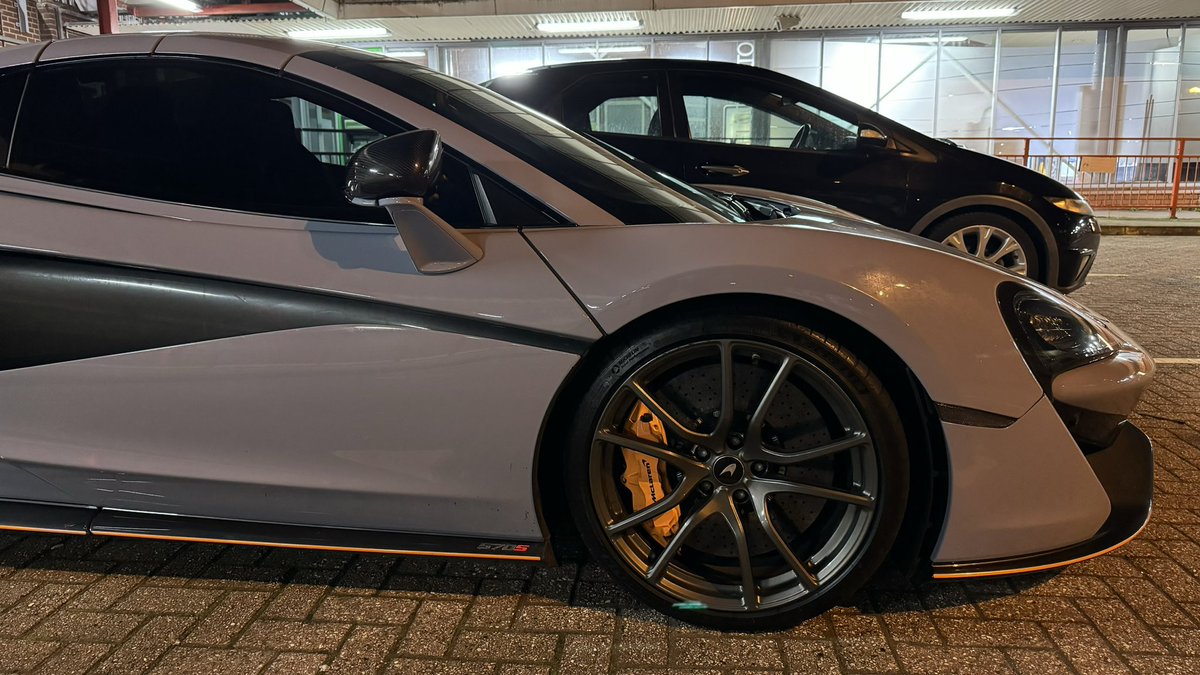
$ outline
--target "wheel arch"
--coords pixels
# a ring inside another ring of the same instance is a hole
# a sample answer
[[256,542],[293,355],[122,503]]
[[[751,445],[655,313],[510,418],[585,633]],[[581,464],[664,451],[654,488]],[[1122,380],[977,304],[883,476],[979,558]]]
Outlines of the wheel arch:
[[741,293],[698,296],[653,309],[593,343],[567,378],[546,414],[535,455],[533,478],[537,514],[553,553],[570,557],[580,548],[578,543],[563,535],[571,532],[563,475],[564,445],[571,415],[608,356],[635,335],[678,317],[727,309],[778,317],[782,314],[835,339],[861,357],[883,382],[899,411],[909,446],[910,490],[903,523],[890,557],[893,564],[908,574],[927,567],[946,513],[948,489],[948,453],[934,404],[919,378],[887,344],[856,323],[832,311],[804,301],[765,294]]
[[1029,206],[1015,199],[997,195],[977,195],[954,199],[939,205],[924,215],[910,230],[914,234],[925,236],[930,229],[951,217],[974,212],[985,212],[992,213],[1012,219],[1025,229],[1038,248],[1038,252],[1044,267],[1042,273],[1047,282],[1053,284],[1057,280],[1059,271],[1059,259],[1053,233],[1043,217]]

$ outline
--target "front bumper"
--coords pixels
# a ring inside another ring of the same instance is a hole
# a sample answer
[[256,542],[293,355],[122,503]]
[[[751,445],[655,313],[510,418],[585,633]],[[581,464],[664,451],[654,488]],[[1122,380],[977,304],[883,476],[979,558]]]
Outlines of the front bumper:
[[1049,551],[971,562],[933,564],[934,579],[954,579],[1038,572],[1080,562],[1115,550],[1137,536],[1147,523],[1151,512],[1153,485],[1153,452],[1149,438],[1129,422],[1124,422],[1111,446],[1089,453],[1085,458],[1106,493],[1111,509],[1108,517],[1096,533],[1084,541]]
[[1130,340],[1109,358],[1063,372],[1046,384],[1045,395],[1018,419],[1008,421],[943,414],[942,426],[947,444],[949,477],[946,516],[931,559],[934,578],[956,578],[1030,572],[1064,565],[1106,552],[1135,536],[1148,519],[1153,487],[1153,456],[1148,438],[1126,420],[1154,375],[1154,361]]
[[1095,260],[1101,238],[1099,225],[1095,217],[1063,212],[1058,217],[1058,222],[1051,222],[1050,226],[1054,233],[1058,260],[1056,278],[1051,280],[1049,284],[1064,293],[1069,293],[1085,285],[1087,276]]

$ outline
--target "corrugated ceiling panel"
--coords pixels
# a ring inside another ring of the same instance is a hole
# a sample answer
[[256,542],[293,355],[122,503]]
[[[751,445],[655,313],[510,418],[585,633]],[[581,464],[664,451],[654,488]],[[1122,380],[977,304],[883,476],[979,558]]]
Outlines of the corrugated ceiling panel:
[[[847,4],[802,4],[747,7],[675,9],[668,10],[456,17],[434,16],[410,18],[365,18],[332,22],[324,19],[260,18],[225,20],[210,19],[165,21],[153,24],[122,24],[122,31],[171,30],[185,29],[277,35],[293,30],[344,27],[385,26],[395,41],[430,41],[492,40],[582,36],[586,34],[550,36],[535,30],[538,21],[572,21],[635,17],[643,22],[642,29],[627,33],[604,33],[603,36],[735,33],[778,30],[780,16],[790,26],[792,17],[800,19],[795,30],[807,30],[954,25],[978,25],[981,21],[961,20],[912,22],[899,17],[905,9],[935,6],[940,9],[994,7],[1019,7],[1017,15],[997,22],[1007,25],[1189,18],[1200,19],[1200,0],[984,0],[951,2],[855,2]],[[352,12],[367,8],[374,12],[387,8],[380,5],[346,5],[345,10]]]

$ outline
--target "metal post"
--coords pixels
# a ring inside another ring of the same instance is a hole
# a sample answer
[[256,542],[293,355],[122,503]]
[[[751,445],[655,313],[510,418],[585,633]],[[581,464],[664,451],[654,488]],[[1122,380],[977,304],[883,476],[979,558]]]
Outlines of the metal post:
[[112,34],[118,32],[117,15],[117,7],[116,0],[97,0],[97,12],[99,20],[100,34]]
[[1186,140],[1181,138],[1177,142],[1172,190],[1169,217],[1174,220],[1177,216],[1179,197]]
[[1026,168],[1030,168],[1029,165],[1030,156],[1031,140],[1030,138],[1026,137],[1023,144],[1023,164]]

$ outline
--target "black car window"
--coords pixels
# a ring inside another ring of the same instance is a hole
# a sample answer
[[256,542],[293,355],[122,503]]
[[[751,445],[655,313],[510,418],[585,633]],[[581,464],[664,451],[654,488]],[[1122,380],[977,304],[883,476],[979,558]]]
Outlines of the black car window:
[[818,151],[850,150],[856,148],[859,128],[855,122],[778,92],[754,80],[685,73],[677,78],[686,113],[690,136],[694,140]]
[[6,165],[10,146],[10,141],[27,76],[23,73],[9,73],[0,75],[0,169]]
[[650,136],[663,136],[663,122],[659,102],[658,78],[654,74],[631,72],[619,72],[586,77],[567,88],[563,95],[563,121],[569,127],[578,131]]
[[[18,122],[9,171],[21,175],[80,187],[193,205],[288,216],[386,224],[391,221],[385,210],[352,205],[343,196],[345,165],[354,151],[375,140],[406,129],[343,100],[275,74],[244,67],[196,60],[142,57],[46,67],[32,75]],[[464,159],[448,155],[436,190],[427,201],[431,209],[457,228],[488,226],[470,176],[474,170]],[[509,213],[500,213],[495,224],[539,224],[502,221]]]

